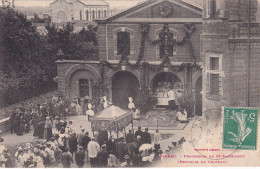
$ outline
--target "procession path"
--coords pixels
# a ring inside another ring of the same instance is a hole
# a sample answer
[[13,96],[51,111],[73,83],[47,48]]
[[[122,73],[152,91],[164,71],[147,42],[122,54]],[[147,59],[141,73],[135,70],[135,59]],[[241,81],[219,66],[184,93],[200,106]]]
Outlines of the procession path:
[[[15,134],[8,133],[4,133],[2,136],[4,139],[3,145],[7,146],[8,149],[10,154],[11,154],[12,159],[14,159],[14,155],[17,150],[18,145],[19,146],[23,146],[27,143],[33,143],[39,141],[41,142],[45,140],[41,139],[37,138],[39,137],[34,137],[33,134],[33,127],[31,127],[31,132],[29,133],[27,133],[21,136],[19,136]],[[73,127],[76,133],[78,133],[82,127],[83,128],[87,131],[91,133],[91,125],[86,116],[80,115],[78,116],[72,116],[68,118],[68,121],[73,121],[72,127]],[[50,167],[57,168],[62,168],[62,167],[61,163],[58,164]],[[77,168],[77,164],[76,166],[75,161],[74,159],[74,163],[72,163],[71,167],[73,168]],[[89,168],[90,166],[89,162],[84,165],[84,168]]]
[[[18,145],[23,143],[39,141],[43,141],[44,140],[33,136],[33,127],[31,127],[31,132],[23,135],[22,136],[18,136],[15,134],[8,133],[4,133],[2,136],[4,138],[4,142],[1,144],[8,145]],[[67,121],[71,121],[73,122],[72,126],[74,130],[76,133],[80,132],[80,129],[83,128],[85,129],[85,132],[89,132],[91,138],[93,135],[91,129],[91,123],[88,121],[87,116],[81,115],[77,115],[79,116],[72,116],[67,119]],[[161,133],[174,135],[165,140],[163,140],[163,142],[167,142],[167,140],[173,141],[177,141],[182,137],[184,136],[189,137],[192,121],[190,121],[186,127],[182,130],[164,130],[159,132]],[[129,126],[126,127],[126,132],[127,130],[132,128],[130,124]],[[150,130],[148,131],[152,134],[156,133],[154,132],[156,131]],[[116,134],[115,131],[114,133],[113,131],[112,134],[115,138]]]
[[[0,144],[2,144],[7,146],[10,152],[10,153],[14,154],[17,149],[17,146],[20,146],[25,144],[26,143],[30,142],[30,143],[38,141],[42,141],[44,140],[33,136],[33,127],[30,128],[32,128],[30,133],[25,134],[22,136],[17,136],[16,134],[6,133],[1,136],[4,138],[4,142]],[[160,131],[164,137],[165,139],[161,141],[161,149],[164,151],[168,149],[168,146],[172,146],[172,142],[176,142],[180,140],[181,136],[182,137],[188,138],[186,139],[189,140],[191,127],[192,125],[192,121],[195,119],[191,119],[187,126],[182,130],[166,130]],[[90,133],[90,137],[92,137],[91,125],[92,124],[88,121],[87,116],[81,115],[77,115],[79,116],[72,116],[67,119],[67,121],[71,121],[73,122],[72,126],[74,130],[76,133],[80,132],[80,129],[83,128]],[[132,129],[132,125],[130,123],[130,125],[126,127],[126,131],[128,131],[128,129]],[[155,130],[149,130],[152,136],[152,141],[153,139],[153,135],[155,132]],[[61,164],[57,164],[59,165],[53,166],[54,168],[58,168],[62,167]],[[74,162],[71,167],[76,168],[77,168],[76,164]],[[116,138],[116,133],[112,131],[112,135]],[[90,164],[88,163],[83,166],[85,167],[91,167],[89,166]]]
[[[1,136],[4,138],[4,142],[1,144],[8,145],[16,145],[24,143],[39,141],[43,141],[43,139],[39,139],[38,137],[34,137],[33,134],[33,126],[31,126],[31,130],[30,133],[27,133],[21,136],[19,136],[15,134],[7,133],[5,133]],[[91,133],[91,125],[86,116],[82,115],[78,115],[80,116],[72,116],[67,119],[69,121],[73,121],[73,122],[72,126],[76,133],[78,133],[82,127],[83,128],[87,131]]]

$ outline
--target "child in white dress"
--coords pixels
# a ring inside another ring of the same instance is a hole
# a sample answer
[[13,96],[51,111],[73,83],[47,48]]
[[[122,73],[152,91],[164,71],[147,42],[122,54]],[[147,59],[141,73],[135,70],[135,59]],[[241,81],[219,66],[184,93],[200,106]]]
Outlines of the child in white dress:
[[128,100],[129,100],[128,109],[132,110],[135,109],[135,106],[133,102],[133,98],[131,97],[129,97]]
[[93,107],[91,103],[88,103],[88,110],[86,112],[87,117],[88,115],[88,119],[89,121],[89,117],[93,117],[94,115],[94,111],[92,110],[92,106]]

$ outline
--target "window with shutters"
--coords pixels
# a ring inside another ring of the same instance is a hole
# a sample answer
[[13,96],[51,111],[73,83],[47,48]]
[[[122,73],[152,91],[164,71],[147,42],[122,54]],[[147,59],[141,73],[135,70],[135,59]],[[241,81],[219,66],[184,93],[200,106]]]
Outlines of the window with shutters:
[[207,89],[206,96],[209,99],[219,100],[223,94],[222,83],[222,77],[224,76],[224,72],[222,70],[222,62],[223,54],[209,53],[207,55],[207,77],[207,86],[206,91]]
[[90,96],[89,95],[89,81],[86,79],[80,79],[79,82],[79,93],[80,97]]

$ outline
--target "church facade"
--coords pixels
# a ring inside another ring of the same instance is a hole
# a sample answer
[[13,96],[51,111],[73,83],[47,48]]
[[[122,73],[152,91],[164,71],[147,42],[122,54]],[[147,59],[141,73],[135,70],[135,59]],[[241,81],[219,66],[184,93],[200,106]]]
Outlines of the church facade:
[[109,4],[103,0],[57,0],[50,4],[52,22],[57,23],[63,23],[77,21],[91,21],[97,18],[107,18],[109,14]]
[[[255,73],[260,68],[257,64],[260,60],[257,56],[260,44],[260,33],[259,24],[254,22],[253,12],[251,12],[252,22],[250,28],[254,36],[247,37],[246,16],[247,12],[239,9],[246,6],[243,1],[237,0],[237,4],[230,1],[205,0],[202,6],[182,0],[149,0],[109,18],[96,20],[98,24],[99,61],[71,60],[63,60],[57,61],[58,75],[58,89],[60,93],[72,99],[76,97],[84,98],[87,94],[91,98],[105,96],[115,105],[126,108],[129,97],[137,98],[140,93],[156,97],[158,101],[157,106],[168,106],[167,92],[173,87],[179,96],[194,100],[193,115],[200,115],[208,110],[215,109],[221,109],[221,106],[259,106],[260,102],[260,92],[259,88],[260,80]],[[254,11],[253,6],[250,5],[249,11]],[[250,4],[258,1],[250,0]],[[235,81],[240,85],[234,85]],[[251,56],[249,60],[246,56]]]

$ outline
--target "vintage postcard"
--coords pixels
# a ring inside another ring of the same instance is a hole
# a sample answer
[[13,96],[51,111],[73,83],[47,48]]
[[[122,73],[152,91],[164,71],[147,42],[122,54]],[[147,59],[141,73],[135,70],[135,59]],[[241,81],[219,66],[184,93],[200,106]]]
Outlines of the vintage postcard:
[[259,131],[260,83],[260,0],[2,0],[0,10],[0,168],[92,168],[195,167],[260,167]]

